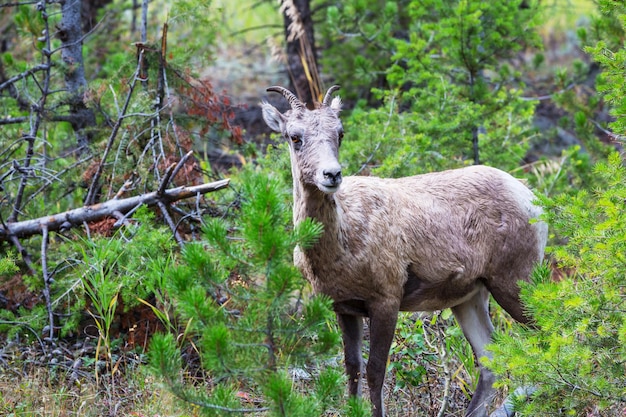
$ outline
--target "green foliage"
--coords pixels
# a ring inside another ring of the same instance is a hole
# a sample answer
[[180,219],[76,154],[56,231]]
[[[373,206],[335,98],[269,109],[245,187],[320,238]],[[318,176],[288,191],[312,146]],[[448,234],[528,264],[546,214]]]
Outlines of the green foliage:
[[[13,274],[17,273],[19,269],[16,264],[16,257],[10,250],[8,253],[4,254],[0,257],[0,282],[2,282],[5,277],[10,278]],[[7,310],[2,309],[0,312],[0,332],[8,332],[12,335],[18,331],[19,327],[15,326],[16,322],[15,314]]]
[[618,2],[607,0],[598,0],[600,15],[593,20],[592,41],[597,41],[595,45],[586,47],[585,51],[590,54],[592,58],[600,64],[602,71],[596,80],[596,88],[610,106],[610,113],[615,119],[610,125],[614,132],[618,133],[624,139],[623,134],[626,130],[626,90],[626,79],[624,73],[626,58],[626,5],[622,2]]
[[321,46],[325,51],[321,56],[321,64],[331,72],[335,82],[343,87],[345,97],[350,100],[365,99],[371,102],[370,88],[375,87],[384,87],[386,72],[391,62],[393,51],[393,38],[406,36],[407,26],[407,17],[404,11],[408,1],[390,1],[350,0],[339,2],[323,8],[326,13],[326,21],[316,27],[323,40]]
[[399,354],[403,359],[390,362],[390,368],[394,371],[396,379],[395,389],[403,389],[408,386],[420,386],[424,381],[427,371],[424,363],[436,360],[436,353],[431,350],[427,344],[424,333],[424,324],[422,319],[416,319],[402,313],[399,318],[397,326],[396,338],[391,348],[391,355]]
[[[236,392],[263,397],[271,416],[319,415],[324,408],[339,401],[336,392],[343,389],[342,373],[333,369],[322,371],[316,369],[325,353],[337,350],[339,339],[336,329],[331,325],[333,317],[330,300],[320,297],[310,298],[308,287],[292,263],[292,251],[296,245],[306,246],[314,242],[321,231],[320,225],[309,221],[292,228],[288,194],[284,181],[261,169],[248,168],[238,175],[239,190],[237,196],[239,210],[233,217],[209,219],[203,230],[205,242],[188,243],[183,250],[181,262],[170,267],[166,274],[169,279],[165,287],[180,321],[187,324],[184,330],[185,337],[176,344],[171,336],[160,336],[151,347],[151,363],[157,374],[163,376],[174,393],[184,400],[200,405],[207,415],[221,415],[219,410],[241,408]],[[171,349],[187,349],[192,345],[200,355],[202,369],[217,383],[210,383],[205,397],[198,397],[199,393],[180,377],[180,353],[172,354]],[[312,382],[296,391],[291,372],[313,373]],[[232,388],[228,394],[218,390],[224,384]],[[176,356],[176,364],[167,362],[172,355]]]
[[[116,368],[112,360],[113,348],[112,328],[121,307],[127,309],[134,307],[142,300],[156,293],[163,285],[163,270],[174,249],[174,243],[169,232],[161,228],[153,229],[151,225],[155,219],[142,207],[136,214],[135,220],[139,222],[137,227],[133,226],[128,230],[120,229],[117,235],[110,238],[101,238],[90,240],[79,240],[75,246],[76,250],[82,255],[71,273],[59,286],[64,288],[68,282],[80,282],[80,286],[72,285],[77,302],[71,308],[71,313],[79,319],[85,304],[80,288],[88,298],[87,311],[93,320],[98,331],[98,342],[95,355],[96,359],[103,357],[112,377]],[[75,320],[68,320],[63,323],[63,333],[70,332],[76,329]],[[94,369],[98,380],[98,366]],[[75,276],[79,276],[79,281],[72,280]]]
[[432,373],[429,374],[428,369],[438,369],[458,385],[468,401],[476,387],[480,376],[480,371],[471,347],[459,326],[457,326],[451,310],[447,309],[432,313],[425,313],[401,314],[398,321],[396,335],[391,351],[392,357],[397,355],[398,359],[391,361],[389,366],[393,371],[395,379],[395,389],[407,392],[414,390],[418,391],[426,384],[431,384]]
[[[65,336],[75,332],[80,322],[87,319],[86,312],[95,323],[106,349],[102,351],[106,356],[111,352],[105,351],[112,345],[110,330],[114,319],[121,308],[128,309],[138,305],[140,299],[147,299],[164,287],[164,270],[172,260],[175,244],[169,230],[154,226],[154,218],[144,207],[135,212],[134,225],[121,229],[112,237],[79,238],[55,244],[52,249],[59,258],[51,257],[48,265],[55,279],[50,285],[52,309],[64,318],[54,324],[60,327],[60,335]],[[15,313],[3,311],[1,316],[20,325],[10,329],[11,334],[20,333],[26,338],[32,337],[33,329],[42,329],[47,323],[46,305],[37,305],[31,309],[21,308]],[[41,291],[43,284],[39,277],[23,276],[31,291]]]
[[601,415],[622,415],[626,400],[626,380],[624,372],[624,359],[626,355],[626,320],[624,313],[624,298],[626,258],[626,218],[622,215],[626,196],[626,170],[618,154],[612,154],[608,161],[597,165],[594,172],[596,188],[592,193],[582,190],[573,197],[562,195],[552,198],[541,198],[551,227],[569,239],[565,245],[551,248],[551,252],[566,276],[559,281],[551,280],[551,269],[544,265],[535,271],[532,282],[522,286],[522,298],[529,313],[537,323],[537,329],[516,327],[516,335],[498,334],[492,347],[494,358],[490,365],[503,379],[501,383],[515,387],[530,386],[538,388],[529,402],[518,406],[523,415],[556,415],[567,409],[566,415],[583,415],[593,409],[600,410]]
[[[384,102],[384,108],[367,109],[362,102],[346,121],[346,143],[356,142],[343,156],[348,156],[352,173],[367,170],[386,176],[397,176],[479,162],[510,170],[520,165],[528,147],[528,141],[533,134],[531,121],[535,104],[521,98],[522,89],[521,74],[513,70],[506,60],[521,48],[538,44],[535,27],[538,23],[537,5],[533,2],[529,8],[520,8],[519,2],[445,2],[432,0],[404,2],[389,9],[389,13],[402,22],[402,36],[387,34],[389,47],[383,50],[394,52],[386,62],[386,88],[372,88],[373,95]],[[357,22],[380,19],[386,15],[363,12]],[[376,62],[364,48],[358,55]],[[349,8],[344,12],[359,13],[359,7]],[[368,60],[368,69],[377,66]]]
[[346,139],[342,142],[341,157],[342,161],[347,167],[346,171],[352,174],[363,174],[370,173],[381,176],[396,177],[414,174],[421,170],[427,171],[451,167],[454,163],[437,151],[436,143],[417,129],[415,115],[407,112],[399,112],[394,98],[389,98],[383,107],[375,108],[356,108],[344,121]]
[[[117,279],[121,252],[121,241],[116,239],[105,241],[93,242],[93,245],[85,244],[83,248],[83,262],[89,267],[81,276],[82,286],[91,303],[91,309],[90,314],[94,320],[99,334],[95,357],[99,359],[101,347],[109,369],[113,369],[111,345],[111,326],[115,317],[122,280]],[[96,366],[96,379],[98,379],[98,370]]]
[[217,20],[219,13],[211,1],[187,0],[175,0],[169,7],[167,19],[170,33],[170,57],[175,65],[187,65],[192,64],[199,67],[206,65],[208,61],[213,59],[216,42],[216,35],[218,31]]
[[16,258],[13,253],[9,251],[9,252],[5,254],[0,257],[0,277],[8,276],[18,271],[20,269],[16,265]]

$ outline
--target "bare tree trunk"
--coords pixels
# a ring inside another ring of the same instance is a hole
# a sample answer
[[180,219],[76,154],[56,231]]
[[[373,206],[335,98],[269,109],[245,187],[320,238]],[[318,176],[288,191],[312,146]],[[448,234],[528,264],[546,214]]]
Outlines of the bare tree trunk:
[[285,35],[287,42],[287,65],[290,77],[291,87],[301,101],[311,107],[314,102],[319,100],[322,88],[318,73],[317,58],[314,35],[314,28],[310,6],[310,0],[282,0],[281,8],[284,18]]
[[93,138],[90,129],[96,126],[95,113],[85,105],[84,95],[87,89],[82,52],[83,38],[81,12],[82,0],[63,0],[62,5],[62,16],[59,31],[59,37],[62,42],[61,56],[65,67],[65,82],[68,93],[69,114],[68,119],[72,126],[76,137],[79,153],[84,152]]
[[99,10],[112,2],[112,0],[91,0],[83,3],[81,12],[82,20],[83,32],[87,33],[93,29],[96,25],[98,16],[97,15]]

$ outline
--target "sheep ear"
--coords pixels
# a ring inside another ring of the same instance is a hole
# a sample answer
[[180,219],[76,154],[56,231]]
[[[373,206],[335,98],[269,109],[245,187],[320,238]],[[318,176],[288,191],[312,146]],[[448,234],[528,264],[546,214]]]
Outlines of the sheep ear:
[[283,127],[286,119],[285,119],[284,115],[279,112],[276,108],[267,102],[263,102],[261,105],[263,118],[268,126],[274,131],[279,133],[283,131]]
[[336,112],[338,114],[341,110],[342,106],[342,102],[340,97],[336,96],[338,97],[333,98],[333,99],[330,105],[330,108]]

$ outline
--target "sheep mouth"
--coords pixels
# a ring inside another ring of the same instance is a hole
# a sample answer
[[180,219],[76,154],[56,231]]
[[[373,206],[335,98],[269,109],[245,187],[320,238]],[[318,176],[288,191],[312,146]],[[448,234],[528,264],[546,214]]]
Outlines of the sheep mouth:
[[340,187],[341,181],[338,181],[334,182],[322,183],[318,184],[318,186],[319,190],[326,194],[333,194],[338,191]]

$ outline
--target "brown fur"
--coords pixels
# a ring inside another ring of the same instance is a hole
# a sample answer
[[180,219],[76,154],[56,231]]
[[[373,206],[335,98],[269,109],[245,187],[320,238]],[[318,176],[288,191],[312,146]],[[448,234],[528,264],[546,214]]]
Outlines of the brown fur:
[[[519,321],[526,321],[519,299],[518,281],[528,279],[534,264],[542,259],[547,235],[547,227],[543,222],[530,223],[542,211],[532,203],[534,197],[531,191],[507,173],[493,168],[479,166],[396,179],[357,176],[342,178],[338,161],[339,138],[343,130],[338,117],[340,101],[329,102],[328,94],[321,108],[312,111],[295,109],[283,115],[267,103],[262,104],[267,124],[288,139],[296,135],[302,140],[300,149],[290,148],[294,186],[294,223],[310,217],[324,224],[324,233],[313,247],[295,252],[294,260],[315,290],[332,297],[343,334],[350,393],[357,396],[360,391],[362,315],[370,318],[371,346],[367,374],[375,416],[384,416],[381,392],[388,353],[395,327],[398,311],[421,311],[451,308],[478,356],[488,355],[484,348],[493,329],[488,314],[488,290],[503,308]],[[494,377],[488,369],[481,368],[480,382],[466,415],[487,416],[487,403],[492,398]],[[289,98],[289,92],[273,89]]]

